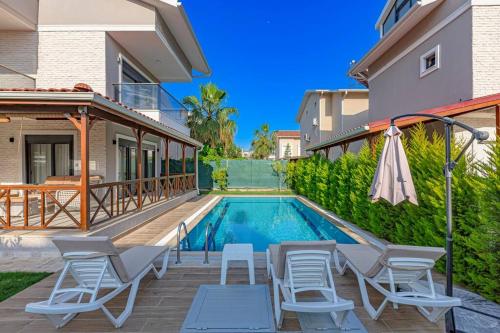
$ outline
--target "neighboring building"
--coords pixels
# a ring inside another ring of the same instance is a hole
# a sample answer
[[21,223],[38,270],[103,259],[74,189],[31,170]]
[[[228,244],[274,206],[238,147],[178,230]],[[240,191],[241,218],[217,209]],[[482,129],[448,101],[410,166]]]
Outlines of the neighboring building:
[[352,67],[349,74],[370,89],[370,107],[369,120],[373,121],[404,113],[410,113],[447,104],[455,103],[500,92],[500,86],[500,20],[500,1],[476,0],[436,0],[416,1],[412,0],[400,1],[388,0],[376,24],[376,29],[380,31],[380,39],[361,60]]
[[[61,176],[72,176],[72,184],[81,194],[72,199],[75,206],[82,205],[82,212],[73,220],[82,229],[87,230],[99,213],[111,217],[156,201],[196,189],[196,149],[201,144],[192,138],[186,123],[187,109],[161,86],[159,82],[190,82],[195,73],[210,74],[210,70],[182,5],[174,1],[148,0],[22,0],[18,1],[0,0],[0,155],[0,193],[26,193],[5,187],[14,184],[31,184],[34,203],[33,219],[43,219],[36,227],[44,227],[42,203],[50,198],[39,198],[43,191],[39,184],[63,182]],[[19,217],[8,213],[9,206],[4,195],[0,202],[0,218],[9,220],[10,228],[24,212],[21,206]],[[88,176],[108,185],[89,190]],[[123,199],[123,206],[109,207],[109,199],[113,205]],[[98,202],[95,215],[89,209]],[[101,203],[95,196],[104,196]],[[59,216],[70,217],[66,211]]]
[[[380,39],[350,70],[348,74],[370,89],[369,100],[370,108],[365,126],[351,128],[331,139],[310,147],[312,151],[326,150],[336,146],[346,147],[362,139],[373,138],[389,124],[388,118],[396,115],[419,112],[455,117],[459,120],[491,134],[489,141],[494,141],[499,131],[498,127],[499,107],[497,102],[500,89],[500,0],[425,0],[421,1],[409,0],[388,0],[375,26],[380,34]],[[475,143],[471,150],[480,158],[485,156],[484,145]],[[429,130],[443,131],[443,124],[427,121]],[[461,128],[455,128],[456,138],[461,139],[465,138]],[[419,118],[406,122],[407,126],[424,119]]]
[[301,153],[301,136],[300,131],[296,130],[277,130],[275,133],[276,140],[276,144],[275,153],[277,159],[282,159],[299,157]]
[[252,157],[252,153],[254,152],[250,151],[246,151],[242,150],[241,152],[241,156],[244,158],[250,158]]
[[[300,156],[304,156],[308,155],[308,148],[318,144],[342,132],[347,129],[365,124],[368,120],[368,97],[369,93],[367,89],[340,89],[336,90],[307,90],[304,95],[295,120],[300,124],[300,128],[301,140],[300,145],[301,151]],[[329,155],[330,158],[336,157],[337,153],[332,151]]]

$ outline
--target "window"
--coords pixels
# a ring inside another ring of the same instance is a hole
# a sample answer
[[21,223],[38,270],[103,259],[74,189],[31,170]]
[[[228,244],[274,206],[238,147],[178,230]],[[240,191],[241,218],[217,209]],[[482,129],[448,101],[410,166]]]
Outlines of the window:
[[427,52],[420,57],[420,76],[421,78],[431,73],[439,68],[440,68],[440,45],[437,45],[437,46]]
[[73,135],[25,135],[26,159],[26,180],[28,184],[43,184],[48,176],[65,176],[74,174],[73,165]]
[[417,0],[396,0],[393,5],[383,24],[382,29],[383,36],[390,31],[395,24],[404,17],[407,12],[417,3]]

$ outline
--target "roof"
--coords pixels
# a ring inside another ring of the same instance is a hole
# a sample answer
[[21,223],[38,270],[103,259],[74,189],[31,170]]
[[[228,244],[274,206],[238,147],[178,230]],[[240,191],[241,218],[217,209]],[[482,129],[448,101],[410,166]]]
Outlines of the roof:
[[49,88],[45,89],[39,88],[0,88],[0,105],[49,105],[72,106],[87,105],[94,106],[112,113],[118,114],[131,120],[140,125],[152,128],[161,133],[173,138],[199,147],[203,146],[201,143],[182,133],[119,102],[109,97],[93,91],[91,87],[86,84],[80,83],[71,88]]
[[[310,152],[339,145],[345,143],[361,140],[386,130],[390,125],[390,118],[387,118],[371,122],[365,125],[348,130],[337,135],[328,140],[307,148]],[[459,102],[416,112],[420,114],[429,114],[446,117],[451,117],[475,111],[500,105],[500,93]],[[396,125],[401,128],[408,127],[421,122],[430,122],[434,121],[433,119],[415,116],[397,120]]]
[[298,130],[278,130],[276,131],[275,132],[277,137],[293,137],[300,138],[300,131]]
[[[444,1],[442,0],[422,0],[415,3],[411,9],[405,14],[403,18],[396,23],[363,57],[362,59],[355,63],[353,67],[349,71],[349,75],[365,85],[367,85],[368,76],[372,77],[376,73],[369,73],[367,68],[371,65],[407,34],[412,28],[424,18],[434,9]],[[376,28],[379,28],[388,13],[394,1],[392,0],[388,0],[376,25]]]
[[326,94],[343,93],[347,93],[351,92],[356,93],[367,93],[370,91],[367,89],[337,89],[333,90],[325,89],[312,89],[310,90],[306,90],[303,97],[296,116],[296,121],[299,122],[308,100],[309,99],[311,95],[318,94]]
[[140,0],[143,2],[151,5],[156,8],[163,18],[170,31],[174,34],[176,40],[188,59],[194,69],[207,75],[211,74],[211,70],[209,67],[208,63],[185,10],[182,4],[176,0]]

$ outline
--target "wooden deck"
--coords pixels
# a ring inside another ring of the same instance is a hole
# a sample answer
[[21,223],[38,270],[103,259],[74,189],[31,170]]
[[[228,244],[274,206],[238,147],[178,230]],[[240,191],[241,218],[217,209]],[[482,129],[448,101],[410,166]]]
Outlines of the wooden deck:
[[[43,332],[178,332],[182,324],[199,284],[218,284],[220,277],[220,269],[212,267],[197,268],[177,267],[172,263],[166,275],[162,280],[155,280],[150,273],[142,282],[133,313],[121,329],[114,329],[102,312],[97,311],[80,315],[62,329],[56,331],[43,316],[24,313],[24,306],[30,302],[43,300],[47,298],[56,278],[55,274],[0,304],[0,332],[23,333],[34,332],[38,333]],[[399,310],[395,310],[388,306],[378,321],[371,320],[362,307],[359,293],[354,275],[350,271],[344,276],[335,276],[336,287],[341,297],[354,300],[356,307],[355,312],[361,320],[369,332],[443,332],[443,322],[436,325],[429,322],[419,314],[415,308],[402,305]],[[228,273],[228,284],[248,284],[248,274],[246,268],[231,268]],[[287,312],[285,318],[283,331],[300,331],[300,326],[294,314]],[[125,303],[128,292],[126,291],[116,299],[108,303],[110,310],[115,313],[121,310]],[[256,269],[256,284],[268,283],[264,267]],[[371,290],[372,297],[379,298],[375,291]]]
[[[141,245],[155,245],[173,230],[177,228],[180,223],[184,221],[211,201],[216,196],[212,195],[206,195],[202,196],[199,196],[192,199],[146,224],[134,230],[128,232],[117,239],[114,240],[115,246],[125,248]],[[205,214],[201,213],[197,219],[194,219],[192,223],[187,226],[189,232]],[[213,204],[206,208],[206,211],[210,210],[216,203],[215,201]],[[175,242],[172,241],[168,244],[174,246]]]

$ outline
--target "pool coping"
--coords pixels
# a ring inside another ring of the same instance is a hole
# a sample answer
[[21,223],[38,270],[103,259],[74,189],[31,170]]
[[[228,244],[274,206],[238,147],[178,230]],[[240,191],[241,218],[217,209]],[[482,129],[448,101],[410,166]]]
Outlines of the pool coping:
[[[290,197],[295,198],[313,210],[317,213],[356,241],[361,244],[369,244],[379,249],[383,250],[388,243],[381,240],[372,235],[351,223],[342,219],[330,211],[323,208],[314,202],[301,195],[275,195],[252,195],[236,194],[234,195],[217,195],[206,204],[191,215],[184,221],[189,232],[196,227],[199,222],[225,197]],[[171,231],[154,245],[163,245],[172,244],[176,237],[177,233],[177,227]],[[256,251],[256,253],[265,253],[261,251]],[[214,251],[218,253],[222,251]]]

